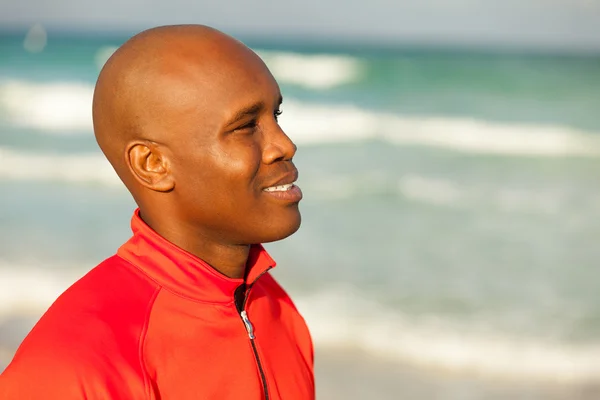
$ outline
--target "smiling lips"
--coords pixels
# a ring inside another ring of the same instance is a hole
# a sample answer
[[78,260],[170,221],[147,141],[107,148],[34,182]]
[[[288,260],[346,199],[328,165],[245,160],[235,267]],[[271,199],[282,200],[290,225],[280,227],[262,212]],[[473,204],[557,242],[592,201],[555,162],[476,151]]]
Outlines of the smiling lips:
[[288,202],[299,202],[302,198],[302,193],[299,187],[292,183],[288,183],[290,184],[286,184],[275,186],[268,187],[262,190],[275,198]]
[[294,183],[289,183],[291,184],[286,184],[282,185],[269,187],[264,189],[263,190],[267,192],[281,192],[286,191],[292,188],[293,184]]

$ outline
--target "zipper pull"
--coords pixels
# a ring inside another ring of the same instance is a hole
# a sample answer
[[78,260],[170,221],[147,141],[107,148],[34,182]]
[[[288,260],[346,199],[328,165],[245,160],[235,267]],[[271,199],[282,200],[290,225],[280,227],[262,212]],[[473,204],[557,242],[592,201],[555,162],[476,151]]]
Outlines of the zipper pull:
[[241,311],[240,315],[242,319],[248,333],[248,335],[250,339],[254,339],[255,338],[254,331],[253,327],[247,315],[247,312],[244,310],[245,311]]

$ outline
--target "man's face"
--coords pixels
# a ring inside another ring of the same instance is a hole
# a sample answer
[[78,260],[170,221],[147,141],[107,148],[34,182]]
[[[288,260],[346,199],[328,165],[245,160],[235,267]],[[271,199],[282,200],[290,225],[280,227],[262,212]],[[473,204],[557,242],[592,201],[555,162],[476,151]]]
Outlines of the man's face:
[[[297,171],[292,161],[296,148],[277,123],[282,98],[277,83],[261,60],[248,49],[225,44],[218,54],[214,63],[196,67],[193,62],[188,66],[176,65],[175,70],[186,69],[184,79],[177,76],[163,80],[169,94],[161,100],[167,103],[165,117],[159,116],[161,129],[168,130],[172,139],[167,143],[165,153],[170,161],[170,168],[175,180],[175,189],[169,194],[174,196],[179,219],[201,235],[223,244],[249,244],[274,241],[289,236],[299,228],[301,220],[298,205],[302,195],[299,188],[292,184],[297,178]],[[188,59],[178,62],[187,63]]]

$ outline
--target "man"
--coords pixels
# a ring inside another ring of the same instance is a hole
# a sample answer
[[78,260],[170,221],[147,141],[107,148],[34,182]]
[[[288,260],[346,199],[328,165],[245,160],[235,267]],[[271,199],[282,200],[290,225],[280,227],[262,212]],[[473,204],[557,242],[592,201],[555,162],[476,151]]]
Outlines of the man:
[[221,399],[314,399],[313,352],[309,331],[290,299],[268,272],[275,264],[259,243],[280,240],[294,233],[300,226],[298,203],[303,195],[296,185],[297,171],[292,161],[296,148],[277,123],[282,98],[277,83],[259,57],[241,43],[209,27],[185,25],[151,29],[131,38],[110,58],[99,75],[93,102],[94,131],[100,147],[139,205],[132,219],[133,237],[112,256],[100,264],[60,296],[26,338],[0,379],[0,399],[130,399]]

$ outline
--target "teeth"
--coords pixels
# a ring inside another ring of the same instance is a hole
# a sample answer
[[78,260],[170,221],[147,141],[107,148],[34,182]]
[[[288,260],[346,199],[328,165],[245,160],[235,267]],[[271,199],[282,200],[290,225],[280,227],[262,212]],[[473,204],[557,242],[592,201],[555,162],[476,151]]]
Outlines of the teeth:
[[265,188],[264,191],[268,192],[285,191],[289,190],[293,185],[294,184],[288,184],[284,185],[276,186]]

